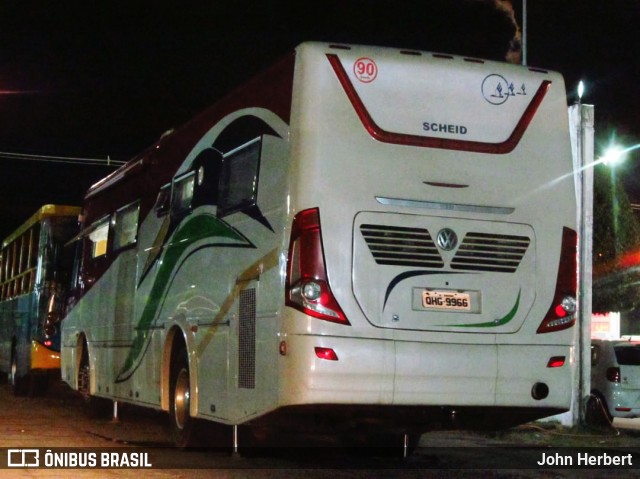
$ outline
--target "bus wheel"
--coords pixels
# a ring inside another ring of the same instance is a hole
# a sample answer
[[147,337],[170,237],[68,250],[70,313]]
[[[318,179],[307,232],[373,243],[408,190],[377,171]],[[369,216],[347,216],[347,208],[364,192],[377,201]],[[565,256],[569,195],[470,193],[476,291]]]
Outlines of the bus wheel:
[[83,349],[80,365],[78,370],[77,387],[78,392],[82,398],[85,403],[89,402],[90,396],[90,368],[87,350],[86,346]]
[[183,346],[180,349],[176,350],[172,361],[170,377],[170,431],[171,439],[177,447],[188,447],[191,443],[194,426],[194,421],[190,414],[190,385],[188,359]]
[[91,395],[90,382],[90,369],[88,349],[85,343],[82,351],[81,362],[78,370],[77,385],[77,390],[81,397],[84,409],[88,416],[94,418],[107,418],[111,413],[111,404],[109,400],[103,398],[99,398]]
[[8,376],[8,380],[10,388],[12,392],[16,396],[24,396],[28,394],[29,388],[29,376],[19,377],[17,373],[18,369],[17,358],[14,350],[12,357],[10,371]]

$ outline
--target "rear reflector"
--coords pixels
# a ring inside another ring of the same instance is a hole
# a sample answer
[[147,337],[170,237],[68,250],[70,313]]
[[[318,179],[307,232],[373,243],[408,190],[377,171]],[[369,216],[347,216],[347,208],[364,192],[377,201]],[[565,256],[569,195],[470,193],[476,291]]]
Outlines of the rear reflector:
[[565,362],[565,357],[563,356],[558,356],[554,357],[551,357],[548,362],[547,367],[550,368],[558,368],[563,366]]
[[315,347],[315,353],[317,357],[321,359],[333,361],[337,361],[338,357],[334,350],[330,348],[319,347]]

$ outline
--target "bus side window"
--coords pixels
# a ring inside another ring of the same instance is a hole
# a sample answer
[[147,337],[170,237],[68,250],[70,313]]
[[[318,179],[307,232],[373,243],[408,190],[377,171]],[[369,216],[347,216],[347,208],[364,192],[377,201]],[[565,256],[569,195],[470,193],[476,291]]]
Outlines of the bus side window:
[[256,204],[258,185],[258,177],[261,149],[261,136],[229,152],[224,155],[219,187],[218,213],[220,217],[246,209]]
[[88,235],[90,250],[90,256],[92,259],[101,257],[106,255],[107,251],[109,231],[109,222],[108,218],[100,220]]
[[189,213],[191,209],[194,192],[195,182],[195,172],[192,171],[174,180],[171,202],[171,211],[173,215],[181,215]]
[[162,186],[158,194],[154,208],[157,218],[165,215],[169,212],[170,208],[171,188],[171,183]]
[[114,251],[117,251],[128,246],[136,243],[137,239],[139,208],[139,201],[118,209],[113,217],[114,235],[114,240],[113,245]]
[[207,148],[198,154],[193,162],[192,169],[196,174],[196,183],[192,207],[194,208],[201,205],[218,205],[218,191],[219,181],[223,158],[221,153],[213,148]]

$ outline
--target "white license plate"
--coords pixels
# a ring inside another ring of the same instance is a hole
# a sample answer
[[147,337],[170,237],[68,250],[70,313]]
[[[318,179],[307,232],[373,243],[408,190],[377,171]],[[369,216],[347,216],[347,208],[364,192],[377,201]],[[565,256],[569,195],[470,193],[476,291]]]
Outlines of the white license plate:
[[471,298],[469,293],[449,291],[444,291],[424,290],[422,293],[422,306],[427,309],[462,311],[472,311]]

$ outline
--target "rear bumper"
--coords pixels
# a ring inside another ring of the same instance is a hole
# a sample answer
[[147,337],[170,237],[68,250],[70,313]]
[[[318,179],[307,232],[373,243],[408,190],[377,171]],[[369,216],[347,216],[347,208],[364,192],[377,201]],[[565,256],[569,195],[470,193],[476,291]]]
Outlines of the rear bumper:
[[640,417],[640,389],[629,389],[625,390],[618,388],[613,394],[613,399],[609,405],[610,412],[613,417],[624,418],[635,418]]
[[32,341],[31,346],[31,370],[43,370],[60,369],[60,352],[48,348],[36,341]]
[[356,405],[334,404],[314,404],[282,407],[251,421],[254,426],[297,432],[303,431],[308,434],[337,434],[353,431],[364,431],[374,433],[382,431],[399,433],[420,434],[427,431],[463,429],[470,430],[499,430],[543,418],[556,415],[566,411],[565,409],[543,408],[488,407],[474,407],[396,406]]
[[[287,355],[281,357],[281,371],[280,406],[322,404],[448,407],[497,407],[569,410],[573,377],[572,347],[566,346],[548,346],[428,343],[419,342],[304,335],[292,335],[287,338]],[[321,359],[315,355],[315,347],[332,348],[338,360]],[[532,397],[532,387],[541,383],[548,387],[548,395],[540,400]],[[547,368],[549,358],[563,355],[566,359],[563,367]]]

